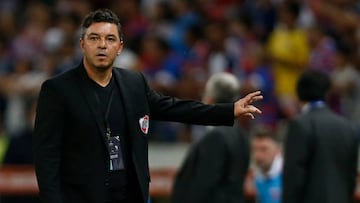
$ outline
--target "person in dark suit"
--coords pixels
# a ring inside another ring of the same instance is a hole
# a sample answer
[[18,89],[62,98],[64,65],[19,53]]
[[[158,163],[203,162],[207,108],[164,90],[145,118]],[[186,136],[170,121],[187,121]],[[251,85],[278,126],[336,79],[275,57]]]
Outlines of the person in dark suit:
[[353,197],[357,172],[357,162],[358,146],[355,131],[348,121],[332,112],[327,106],[325,102],[325,96],[331,85],[328,77],[320,72],[312,71],[308,71],[301,76],[297,84],[297,93],[299,98],[302,103],[302,114],[289,123],[287,136],[285,142],[285,151],[283,181],[283,203],[344,203],[353,202]]
[[[172,197],[173,203],[240,203],[244,202],[243,188],[244,180],[248,170],[250,152],[248,138],[237,122],[233,127],[220,126],[218,127],[212,127],[206,131],[205,135],[193,145],[177,174],[173,188]],[[219,73],[212,76],[207,83],[203,102],[211,104],[218,103],[227,103],[235,101],[239,93],[239,83],[235,76],[228,73]]]
[[152,120],[161,120],[182,122],[207,125],[233,125],[234,118],[246,116],[254,119],[254,113],[262,113],[252,103],[263,98],[260,92],[251,93],[234,103],[226,104],[206,105],[200,102],[194,101],[182,100],[162,95],[150,89],[141,73],[113,67],[114,58],[122,51],[123,41],[121,27],[118,17],[109,9],[101,9],[90,13],[83,19],[80,45],[83,55],[83,60],[79,66],[46,81],[42,85],[38,101],[34,132],[34,160],[41,201],[47,203],[103,203],[108,202],[115,203],[146,203],[149,193],[148,138]]

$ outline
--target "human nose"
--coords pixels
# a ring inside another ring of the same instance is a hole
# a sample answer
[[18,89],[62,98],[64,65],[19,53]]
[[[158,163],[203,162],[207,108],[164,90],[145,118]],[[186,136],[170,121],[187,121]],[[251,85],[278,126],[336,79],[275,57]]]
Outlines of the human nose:
[[98,43],[99,48],[104,49],[106,48],[106,40],[104,39],[100,39],[99,44]]

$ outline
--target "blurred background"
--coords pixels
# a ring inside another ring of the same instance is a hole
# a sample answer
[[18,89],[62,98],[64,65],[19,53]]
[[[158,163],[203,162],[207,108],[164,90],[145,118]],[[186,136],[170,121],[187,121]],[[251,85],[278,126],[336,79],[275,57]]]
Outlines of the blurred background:
[[[210,76],[218,72],[230,72],[240,80],[242,95],[260,89],[265,99],[256,105],[264,112],[253,120],[241,120],[242,126],[250,136],[253,129],[260,125],[270,129],[282,140],[288,121],[299,113],[298,101],[295,95],[295,85],[298,77],[305,69],[316,69],[324,72],[331,77],[333,84],[329,97],[329,106],[337,113],[344,116],[356,125],[360,125],[360,1],[354,0],[86,0],[0,0],[0,162],[3,167],[0,176],[0,195],[4,197],[11,194],[36,196],[36,186],[31,169],[32,159],[32,131],[37,96],[43,81],[76,66],[81,60],[81,53],[79,47],[79,31],[81,20],[89,11],[99,8],[110,8],[119,16],[123,26],[125,49],[117,59],[114,66],[143,72],[152,88],[164,94],[181,98],[201,100],[205,83]],[[153,176],[151,186],[152,202],[169,202],[173,177],[189,147],[203,135],[205,127],[163,122],[153,122],[150,140],[150,164]],[[250,202],[254,194],[251,178],[245,188]],[[16,185],[11,191],[11,183]],[[25,203],[31,200],[21,200]]]

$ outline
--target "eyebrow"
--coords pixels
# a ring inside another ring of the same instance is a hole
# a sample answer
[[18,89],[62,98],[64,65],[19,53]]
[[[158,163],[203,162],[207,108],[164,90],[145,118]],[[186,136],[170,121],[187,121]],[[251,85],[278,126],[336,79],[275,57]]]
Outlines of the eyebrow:
[[[100,34],[96,33],[90,33],[86,35],[88,36],[92,36],[93,35],[100,36]],[[108,34],[108,35],[105,36],[108,37],[113,37],[118,38],[116,35],[112,34]]]

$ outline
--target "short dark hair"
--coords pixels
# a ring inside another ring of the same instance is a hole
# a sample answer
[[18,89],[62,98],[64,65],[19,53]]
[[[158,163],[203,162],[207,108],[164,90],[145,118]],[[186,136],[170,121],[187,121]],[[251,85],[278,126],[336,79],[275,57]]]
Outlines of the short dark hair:
[[319,71],[312,70],[308,70],[303,73],[300,77],[297,84],[297,94],[300,100],[303,101],[308,101],[325,100],[326,95],[329,90],[331,86],[331,83],[329,78],[326,74]]
[[81,27],[81,38],[83,38],[85,34],[87,28],[91,26],[93,23],[102,22],[106,22],[111,23],[116,25],[118,30],[119,36],[121,41],[123,41],[122,27],[120,21],[118,17],[114,12],[109,9],[98,9],[86,15],[82,22]]

